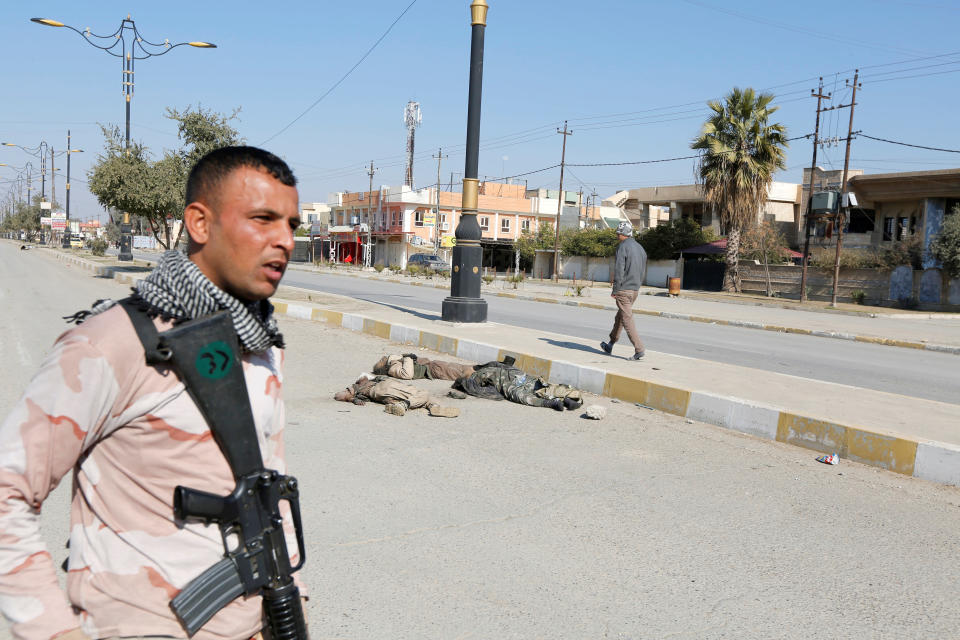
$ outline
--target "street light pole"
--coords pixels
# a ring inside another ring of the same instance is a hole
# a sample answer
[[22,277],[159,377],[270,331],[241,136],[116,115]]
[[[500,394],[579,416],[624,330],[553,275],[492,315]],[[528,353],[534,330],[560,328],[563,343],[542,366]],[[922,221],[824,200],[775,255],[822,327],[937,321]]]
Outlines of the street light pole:
[[[134,81],[134,66],[135,60],[163,55],[177,47],[186,45],[198,48],[216,48],[215,44],[203,41],[194,41],[171,44],[167,38],[161,43],[155,43],[144,39],[137,29],[129,14],[114,33],[106,35],[93,34],[89,28],[82,31],[58,21],[45,18],[31,18],[32,22],[51,27],[65,27],[81,35],[88,44],[105,51],[112,56],[121,58],[123,67],[122,76],[122,83],[125,100],[125,133],[126,149],[129,154],[131,132],[130,118]],[[118,261],[132,261],[132,229],[129,212],[124,212],[120,229],[121,233],[121,244]],[[132,36],[128,47],[127,37],[128,30]],[[97,39],[105,44],[99,44],[91,38]],[[114,50],[119,44],[119,52]]]
[[484,36],[488,6],[486,0],[473,0],[470,6],[472,30],[469,85],[466,155],[462,194],[461,216],[455,232],[456,244],[453,250],[453,272],[451,276],[451,295],[442,301],[442,319],[451,322],[478,323],[487,321],[487,302],[480,297],[480,275],[479,270],[482,259],[481,232],[477,219],[478,201],[478,158],[482,84]]
[[71,218],[70,213],[70,194],[71,188],[70,177],[71,157],[72,153],[82,152],[82,149],[73,149],[70,145],[71,137],[70,130],[68,130],[67,139],[67,148],[66,152],[67,158],[66,189],[66,214],[67,228],[64,233],[64,239],[62,244],[63,248],[69,248],[72,232],[69,231]]

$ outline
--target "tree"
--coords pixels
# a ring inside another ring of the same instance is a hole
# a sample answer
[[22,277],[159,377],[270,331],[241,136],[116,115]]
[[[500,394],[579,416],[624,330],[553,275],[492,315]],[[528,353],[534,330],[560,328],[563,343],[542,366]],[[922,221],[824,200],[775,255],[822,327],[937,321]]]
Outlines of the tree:
[[930,254],[942,264],[943,271],[951,278],[960,278],[960,205],[958,205],[946,216],[940,231],[930,244]]
[[694,220],[690,218],[680,218],[648,229],[639,235],[637,241],[644,247],[649,260],[668,260],[684,249],[709,243],[717,238],[710,228],[704,229]]
[[[25,231],[31,240],[41,228],[41,217],[50,213],[41,209],[40,204],[42,200],[40,193],[35,193],[32,198],[33,202],[29,203],[19,201],[13,202],[13,211],[4,218],[0,228],[4,231]],[[59,203],[53,201],[51,210],[57,210],[61,208]]]
[[769,117],[779,108],[770,106],[775,96],[767,93],[756,94],[752,88],[734,88],[723,102],[711,101],[707,103],[713,113],[702,126],[700,135],[693,141],[691,147],[701,151],[697,171],[698,182],[702,185],[707,202],[713,205],[719,213],[722,227],[727,230],[726,269],[723,287],[725,291],[741,291],[738,259],[742,232],[756,222],[757,214],[766,202],[768,189],[776,170],[785,168],[786,128],[778,123],[769,125]]
[[618,242],[616,231],[612,229],[580,229],[562,232],[560,247],[562,255],[571,256],[600,257],[610,257],[616,253]]
[[190,170],[198,159],[213,149],[241,143],[238,132],[228,123],[237,117],[238,111],[226,116],[201,108],[188,107],[182,112],[168,107],[166,117],[177,122],[181,147],[176,150],[166,150],[159,160],[153,161],[149,151],[143,144],[134,142],[127,149],[118,127],[101,126],[105,142],[105,149],[88,173],[89,187],[102,206],[142,217],[147,221],[155,238],[166,250],[175,247],[182,233],[182,225],[176,239],[171,239],[172,223],[182,217],[186,181]]
[[746,259],[759,261],[766,264],[779,264],[785,261],[790,255],[788,246],[785,237],[773,221],[767,220],[762,223],[747,230],[741,238],[740,251],[740,256]]
[[519,252],[522,263],[522,269],[532,265],[535,257],[535,251],[539,249],[553,249],[555,237],[553,224],[548,222],[543,222],[539,226],[536,232],[524,231],[514,244],[515,251]]

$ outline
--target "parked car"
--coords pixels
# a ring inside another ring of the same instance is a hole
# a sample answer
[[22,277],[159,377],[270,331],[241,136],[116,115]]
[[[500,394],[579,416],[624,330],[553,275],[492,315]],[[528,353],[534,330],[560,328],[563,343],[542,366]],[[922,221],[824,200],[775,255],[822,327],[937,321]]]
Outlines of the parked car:
[[438,272],[450,272],[450,266],[442,259],[438,255],[421,253],[412,255],[408,260],[408,265],[414,265],[423,268],[428,268]]

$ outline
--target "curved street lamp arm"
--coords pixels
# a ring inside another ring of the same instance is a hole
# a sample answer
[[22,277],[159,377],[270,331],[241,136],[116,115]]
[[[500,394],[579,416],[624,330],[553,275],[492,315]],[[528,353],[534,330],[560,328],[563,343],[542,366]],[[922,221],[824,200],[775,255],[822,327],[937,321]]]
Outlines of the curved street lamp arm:
[[[83,38],[87,43],[116,57],[121,57],[123,56],[111,50],[122,40],[122,26],[111,35],[103,36],[92,33],[88,28],[85,30],[80,30],[68,24],[57,22],[54,24],[46,19],[36,18],[32,18],[31,21],[48,26],[63,27],[72,30]],[[108,46],[102,46],[90,40],[90,36],[102,39],[116,38],[115,42]]]
[[218,48],[214,43],[192,41],[190,42],[183,42],[175,44],[155,45],[156,46],[165,46],[164,50],[156,53],[148,51],[141,44],[140,48],[146,55],[141,56],[133,55],[134,59],[140,60],[152,57],[158,57],[166,54],[175,48],[187,45],[199,48]]

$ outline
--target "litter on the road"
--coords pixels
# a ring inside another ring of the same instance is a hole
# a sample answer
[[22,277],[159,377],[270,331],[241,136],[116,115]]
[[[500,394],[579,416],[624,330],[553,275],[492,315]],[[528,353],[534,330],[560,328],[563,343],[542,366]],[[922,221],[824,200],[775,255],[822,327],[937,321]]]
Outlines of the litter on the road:
[[602,420],[606,415],[606,410],[604,406],[598,405],[590,405],[585,409],[584,417],[595,420]]
[[835,465],[839,463],[839,458],[838,454],[834,453],[832,454],[827,454],[816,458],[817,461],[826,464]]
[[655,408],[651,406],[641,403],[637,402],[636,404],[635,402],[635,406],[646,409],[651,410],[655,410]]

